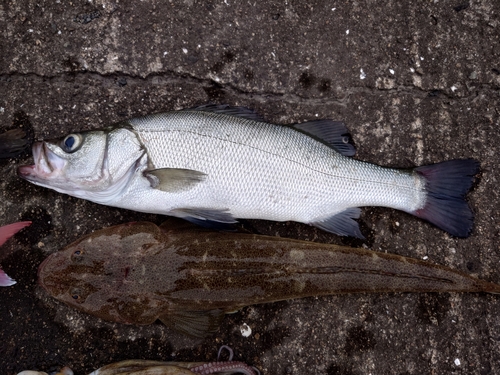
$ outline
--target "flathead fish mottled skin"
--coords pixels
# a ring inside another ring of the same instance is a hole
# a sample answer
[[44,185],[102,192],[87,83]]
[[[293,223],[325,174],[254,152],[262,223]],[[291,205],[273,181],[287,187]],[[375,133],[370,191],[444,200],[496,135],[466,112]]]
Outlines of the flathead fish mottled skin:
[[38,142],[33,147],[34,165],[19,167],[18,174],[30,182],[97,203],[139,211],[180,217],[205,226],[222,226],[233,223],[239,218],[303,222],[336,234],[364,238],[356,222],[362,206],[381,206],[402,210],[427,220],[453,235],[460,237],[469,236],[473,223],[473,214],[464,198],[480,166],[474,159],[454,160],[408,170],[391,169],[353,159],[355,151],[348,132],[343,122],[320,120],[289,126],[280,126],[264,122],[254,113],[246,109],[223,106],[205,106],[194,109],[157,114],[128,120],[107,129],[71,134],[59,140]]
[[370,292],[500,292],[500,286],[470,276],[454,270],[415,259],[361,249],[257,235],[205,231],[186,223],[182,225],[172,219],[160,227],[148,222],[125,224],[101,230],[83,237],[64,249],[49,256],[39,267],[39,283],[54,297],[78,309],[106,320],[129,324],[150,324],[159,319],[167,325],[193,336],[202,336],[216,331],[225,313],[232,312],[249,305],[303,297],[345,293]]

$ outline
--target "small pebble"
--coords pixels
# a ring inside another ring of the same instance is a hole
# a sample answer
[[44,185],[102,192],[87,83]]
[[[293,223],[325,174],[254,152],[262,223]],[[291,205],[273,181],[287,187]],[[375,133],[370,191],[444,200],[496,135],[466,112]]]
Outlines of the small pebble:
[[252,334],[252,330],[251,330],[250,326],[249,326],[245,323],[244,323],[240,326],[240,330],[243,337],[248,337]]

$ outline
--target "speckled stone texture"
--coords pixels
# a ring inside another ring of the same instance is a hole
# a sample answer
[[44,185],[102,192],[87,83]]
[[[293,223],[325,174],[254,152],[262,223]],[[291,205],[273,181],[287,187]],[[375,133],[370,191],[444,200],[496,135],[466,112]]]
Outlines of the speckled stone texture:
[[[2,129],[13,128],[14,113],[25,111],[38,139],[61,136],[75,130],[95,129],[130,117],[210,103],[225,103],[253,108],[270,121],[284,125],[322,117],[346,121],[358,148],[357,158],[388,166],[409,167],[455,158],[477,158],[483,171],[468,199],[476,214],[476,224],[469,239],[456,239],[410,215],[383,208],[364,208],[360,222],[367,241],[336,237],[306,225],[245,220],[243,227],[256,233],[358,246],[420,258],[461,270],[500,283],[500,198],[498,186],[500,179],[500,4],[497,0],[415,1],[233,1],[34,0],[21,1],[5,0],[0,3],[0,120]],[[0,160],[3,178],[0,184],[0,224],[33,219],[33,225],[19,233],[0,250],[1,267],[18,282],[14,287],[0,288],[0,374],[11,375],[28,368],[52,371],[66,364],[82,375],[105,364],[129,358],[194,361],[215,360],[218,347],[224,344],[234,348],[236,359],[255,365],[265,374],[373,374],[500,374],[500,297],[482,294],[419,294],[347,295],[306,299],[249,307],[226,317],[217,335],[201,341],[182,337],[160,324],[136,328],[102,321],[73,310],[53,300],[35,283],[38,264],[47,256],[82,235],[103,227],[133,220],[149,220],[159,224],[163,217],[104,207],[31,185],[15,176],[16,166],[30,162],[29,154],[18,160]],[[244,323],[252,329],[248,338],[241,334]]]

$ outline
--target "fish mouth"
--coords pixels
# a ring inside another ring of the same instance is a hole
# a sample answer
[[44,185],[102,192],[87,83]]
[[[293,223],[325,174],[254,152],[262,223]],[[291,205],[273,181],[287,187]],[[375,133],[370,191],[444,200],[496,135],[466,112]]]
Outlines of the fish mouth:
[[64,166],[65,161],[53,153],[47,146],[46,142],[42,141],[33,143],[32,152],[34,160],[34,165],[25,165],[18,167],[17,172],[18,176],[31,182],[35,183],[44,181],[50,178],[53,178],[60,174],[60,172]]
[[54,274],[63,266],[66,259],[63,254],[57,252],[50,255],[39,265],[37,273],[37,278],[38,284],[47,291],[53,294],[57,292],[58,293],[63,293],[63,288],[59,285],[57,277],[54,279]]

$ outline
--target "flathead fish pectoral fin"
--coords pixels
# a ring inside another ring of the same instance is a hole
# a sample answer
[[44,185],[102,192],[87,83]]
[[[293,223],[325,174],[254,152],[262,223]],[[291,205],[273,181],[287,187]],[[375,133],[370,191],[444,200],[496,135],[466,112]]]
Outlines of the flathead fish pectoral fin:
[[365,238],[360,231],[358,223],[353,219],[358,219],[361,212],[360,208],[355,207],[353,208],[349,208],[331,217],[327,218],[323,220],[312,222],[310,224],[329,232],[342,236],[350,236],[362,239],[366,239]]
[[209,336],[217,331],[225,314],[223,310],[217,309],[201,311],[183,311],[169,312],[169,313],[159,317],[159,320],[167,326],[187,335],[201,338]]
[[172,211],[173,215],[180,217],[190,222],[200,226],[215,230],[230,231],[234,230],[233,224],[238,221],[230,214],[228,210],[207,209],[199,208],[185,208],[183,209],[179,209]]
[[186,109],[186,111],[202,111],[207,112],[218,113],[247,119],[259,122],[264,122],[264,119],[258,114],[252,110],[244,107],[236,107],[225,105],[208,104],[190,109]]
[[160,169],[150,170],[144,172],[145,177],[149,180],[152,188],[167,192],[175,192],[189,189],[190,188],[201,182],[205,179],[206,175],[205,173],[193,170],[173,168],[164,168]]
[[309,135],[325,143],[344,156],[353,156],[356,151],[352,138],[347,128],[343,122],[324,119],[321,120],[315,120],[308,122],[293,125],[293,128]]

